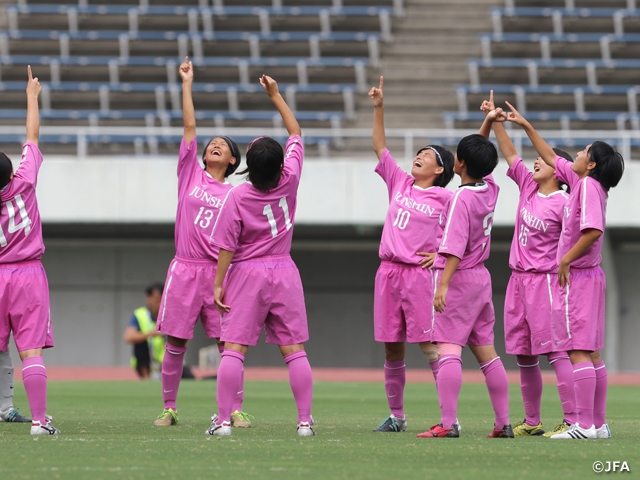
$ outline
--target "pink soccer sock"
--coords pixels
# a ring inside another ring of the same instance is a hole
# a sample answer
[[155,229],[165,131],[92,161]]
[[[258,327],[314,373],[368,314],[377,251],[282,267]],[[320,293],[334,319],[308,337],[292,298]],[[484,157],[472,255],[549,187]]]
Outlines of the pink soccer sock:
[[434,380],[436,383],[436,388],[437,386],[437,378],[439,371],[439,362],[438,360],[434,360],[436,361],[429,362],[430,368],[431,368]]
[[580,427],[586,429],[590,428],[594,424],[593,419],[596,384],[596,376],[593,363],[589,362],[581,362],[573,365],[577,416],[577,421]]
[[27,396],[33,420],[38,421],[42,424],[46,423],[45,415],[46,411],[47,379],[46,369],[43,362],[42,355],[25,359],[22,363],[22,374],[24,386]]
[[606,404],[608,384],[608,376],[606,367],[604,361],[593,364],[594,365],[596,380],[596,384],[593,417],[596,428],[600,428],[606,421]]
[[525,421],[528,425],[534,426],[540,424],[540,418],[541,402],[543,386],[541,373],[538,356],[531,356],[517,355],[517,363],[520,370],[521,390],[526,418]]
[[403,397],[406,380],[406,368],[404,360],[395,362],[389,361],[385,361],[384,368],[385,388],[389,407],[392,414],[398,418],[404,418],[403,403]]
[[440,422],[444,428],[450,428],[456,421],[458,400],[462,382],[462,360],[459,355],[449,354],[444,354],[439,359],[439,370],[437,378],[437,390],[442,413]]
[[305,350],[300,350],[284,356],[284,360],[288,367],[290,384],[291,388],[298,410],[298,423],[303,422],[310,422],[313,392],[313,381],[311,368]]
[[219,422],[230,421],[230,417],[235,396],[239,388],[242,375],[243,365],[245,355],[239,352],[231,350],[225,350],[222,357],[217,373],[217,398]]
[[162,382],[164,409],[170,409],[177,410],[176,401],[183,369],[184,354],[188,348],[175,346],[167,343],[165,355],[162,362]]
[[570,424],[574,424],[577,420],[574,380],[573,370],[573,366],[566,352],[555,352],[547,355],[547,359],[554,369],[557,381],[557,388],[564,416],[564,420]]
[[242,409],[244,397],[244,364],[243,366],[241,374],[240,387],[236,393],[236,394],[232,408],[232,412],[237,411],[242,413]]
[[490,361],[481,363],[480,367],[484,374],[486,383],[495,415],[495,427],[499,429],[510,423],[509,418],[509,406],[508,381],[505,369],[499,357]]

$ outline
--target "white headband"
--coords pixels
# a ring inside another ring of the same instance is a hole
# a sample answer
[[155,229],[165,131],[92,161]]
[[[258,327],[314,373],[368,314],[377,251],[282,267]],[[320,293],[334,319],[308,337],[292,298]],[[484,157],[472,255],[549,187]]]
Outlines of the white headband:
[[437,162],[439,165],[440,166],[444,167],[444,164],[440,154],[439,153],[439,152],[432,147],[431,146],[427,146],[422,149],[428,149],[432,150],[435,154],[437,158]]

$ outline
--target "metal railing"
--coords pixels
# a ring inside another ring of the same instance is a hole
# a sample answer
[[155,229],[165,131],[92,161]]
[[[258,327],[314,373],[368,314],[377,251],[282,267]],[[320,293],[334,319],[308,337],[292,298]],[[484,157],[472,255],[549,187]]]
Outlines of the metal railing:
[[[52,143],[63,143],[76,144],[76,156],[81,159],[88,158],[88,142],[101,138],[103,142],[113,138],[115,143],[126,143],[130,140],[136,147],[136,155],[144,155],[144,144],[148,145],[149,154],[154,155],[158,153],[158,145],[163,142],[179,142],[183,132],[182,127],[110,127],[42,126],[40,130],[41,137],[61,137]],[[541,130],[537,132],[552,146],[583,147],[597,139],[610,143],[618,149],[625,159],[631,159],[631,147],[640,147],[640,130]],[[467,135],[477,133],[478,129],[406,129],[390,128],[385,130],[387,139],[402,140],[404,147],[404,158],[408,160],[413,158],[418,147],[430,143],[435,143],[455,147],[460,139]],[[309,128],[303,129],[303,136],[319,146],[319,157],[329,157],[329,146],[333,145],[343,149],[342,157],[347,157],[355,152],[344,148],[348,139],[369,139],[372,133],[370,128]],[[286,137],[287,133],[284,128],[198,127],[198,136],[202,139],[218,136],[228,136],[232,138],[249,139],[259,136]],[[530,144],[524,131],[507,123],[507,130],[518,152]],[[8,138],[14,136],[16,142],[24,141],[25,131],[24,126],[1,126],[0,137]]]

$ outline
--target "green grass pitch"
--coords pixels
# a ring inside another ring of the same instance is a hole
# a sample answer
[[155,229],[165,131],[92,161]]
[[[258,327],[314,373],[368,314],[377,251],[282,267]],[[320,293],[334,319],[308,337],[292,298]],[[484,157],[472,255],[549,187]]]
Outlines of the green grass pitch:
[[[215,381],[182,382],[179,399],[180,425],[172,427],[153,427],[152,422],[162,409],[160,382],[50,382],[48,412],[54,415],[54,424],[63,431],[60,437],[30,437],[28,425],[0,423],[0,476],[1,480],[56,478],[126,479],[163,478],[355,479],[494,478],[581,479],[597,475],[591,469],[595,461],[627,461],[632,478],[640,473],[640,417],[638,413],[639,387],[609,387],[609,420],[613,434],[613,439],[592,441],[556,441],[545,438],[486,439],[492,427],[493,416],[485,385],[463,385],[460,400],[459,417],[463,430],[460,439],[418,439],[414,436],[440,420],[434,384],[407,384],[404,407],[410,424],[407,433],[377,434],[370,431],[388,414],[383,384],[317,382],[314,391],[314,414],[318,436],[300,439],[295,432],[295,405],[287,382],[246,382],[245,410],[255,416],[253,428],[233,431],[233,436],[208,438],[204,433],[209,425],[209,418],[215,411]],[[555,387],[546,384],[543,402],[543,423],[551,429],[562,417]],[[518,385],[511,385],[511,417],[513,424],[524,417]],[[17,383],[15,403],[28,411],[23,387]]]

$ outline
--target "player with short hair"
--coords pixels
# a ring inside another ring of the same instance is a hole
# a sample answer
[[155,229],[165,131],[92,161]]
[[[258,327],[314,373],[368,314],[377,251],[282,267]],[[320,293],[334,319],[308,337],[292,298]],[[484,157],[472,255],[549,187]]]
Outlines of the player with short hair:
[[[573,370],[569,357],[552,326],[552,292],[557,282],[557,269],[556,256],[565,206],[569,196],[562,188],[563,183],[555,177],[555,170],[538,157],[534,163],[532,174],[519,156],[502,123],[494,122],[493,127],[499,147],[509,166],[507,174],[517,185],[520,193],[509,263],[512,273],[507,286],[504,309],[505,347],[508,354],[516,355],[520,373],[521,389],[526,418],[513,427],[515,436],[547,436],[564,431],[576,421]],[[546,355],[556,374],[558,391],[564,415],[563,421],[551,431],[545,432],[541,422],[542,376],[539,364],[539,355]],[[482,103],[481,108],[486,115],[495,110],[492,90],[489,100]],[[569,154],[559,149],[554,149],[556,154],[572,161]],[[498,108],[497,114],[504,116],[502,109]]]
[[[178,423],[177,406],[176,402],[188,340],[192,338],[196,322],[199,316],[207,337],[219,339],[220,335],[220,318],[214,303],[212,285],[215,277],[218,249],[209,243],[209,237],[227,193],[233,186],[225,179],[236,171],[241,161],[241,155],[235,142],[227,137],[213,137],[203,151],[200,164],[196,131],[196,120],[192,96],[193,66],[187,57],[178,69],[182,80],[184,129],[184,136],[181,143],[177,170],[178,180],[178,205],[175,230],[176,255],[169,267],[156,328],[167,336],[166,350],[162,364],[162,385],[164,409],[153,425],[168,426]],[[250,427],[250,416],[242,412],[243,389],[241,381],[234,405],[236,426]]]
[[574,439],[609,438],[611,434],[606,418],[607,372],[598,351],[604,347],[605,322],[605,273],[600,265],[604,231],[606,223],[606,206],[609,189],[618,185],[624,171],[623,156],[607,143],[600,141],[594,142],[578,153],[573,163],[557,155],[553,150],[540,136],[526,119],[508,103],[510,110],[506,119],[523,128],[544,161],[556,170],[556,176],[572,188],[565,211],[556,260],[558,265],[558,290],[554,292],[553,319],[565,341],[573,367],[577,416],[577,421],[566,431],[553,435],[551,439]]
[[302,436],[315,436],[311,414],[313,387],[312,373],[303,344],[309,337],[303,290],[299,272],[290,255],[294,221],[297,204],[297,194],[302,168],[304,151],[299,124],[279,92],[277,82],[264,74],[260,79],[260,83],[279,112],[289,135],[285,150],[271,137],[258,137],[247,148],[247,168],[242,173],[248,174],[248,181],[230,189],[212,234],[211,242],[220,249],[214,290],[216,303],[221,313],[222,339],[226,344],[218,371],[217,390],[218,414],[213,416],[210,428],[205,432],[211,435],[231,435],[230,417],[234,395],[240,385],[241,373],[248,346],[257,344],[262,328],[266,328],[266,342],[278,345],[288,367],[290,384],[298,410],[297,435]]
[[10,160],[4,153],[0,153],[0,351],[7,351],[11,332],[22,362],[22,376],[33,420],[30,431],[31,435],[57,435],[61,432],[52,425],[46,414],[47,396],[47,373],[42,357],[42,349],[54,347],[50,310],[49,290],[46,275],[41,259],[45,249],[42,237],[42,227],[36,195],[37,177],[44,158],[38,147],[40,121],[39,117],[38,98],[42,88],[28,65],[26,139],[22,152],[22,161],[15,174]]
[[499,189],[491,174],[498,162],[496,147],[488,140],[492,120],[488,115],[479,133],[462,138],[458,146],[453,170],[461,179],[461,185],[443,209],[440,224],[442,230],[438,255],[434,265],[434,312],[431,340],[438,344],[439,368],[437,379],[437,388],[442,412],[441,421],[428,431],[417,435],[419,438],[460,437],[457,422],[457,405],[462,382],[462,347],[469,345],[483,371],[495,414],[495,424],[489,438],[510,438],[514,436],[509,420],[508,382],[505,369],[493,346],[495,315],[492,300],[491,277],[484,264],[490,253],[490,235]]
[[384,225],[379,252],[381,264],[376,274],[374,300],[374,335],[377,342],[384,342],[385,350],[384,376],[387,399],[391,413],[374,431],[379,432],[406,432],[407,424],[404,413],[403,397],[406,377],[405,354],[405,342],[418,343],[429,362],[435,379],[437,375],[438,350],[431,340],[432,303],[429,293],[433,291],[431,267],[436,256],[438,223],[443,206],[454,193],[445,188],[453,176],[453,155],[446,148],[436,145],[429,145],[418,150],[409,175],[399,167],[386,146],[384,123],[383,90],[384,80],[381,76],[379,86],[371,89],[369,93],[374,107],[373,147],[379,159],[375,170],[384,180],[388,190],[389,206]]

